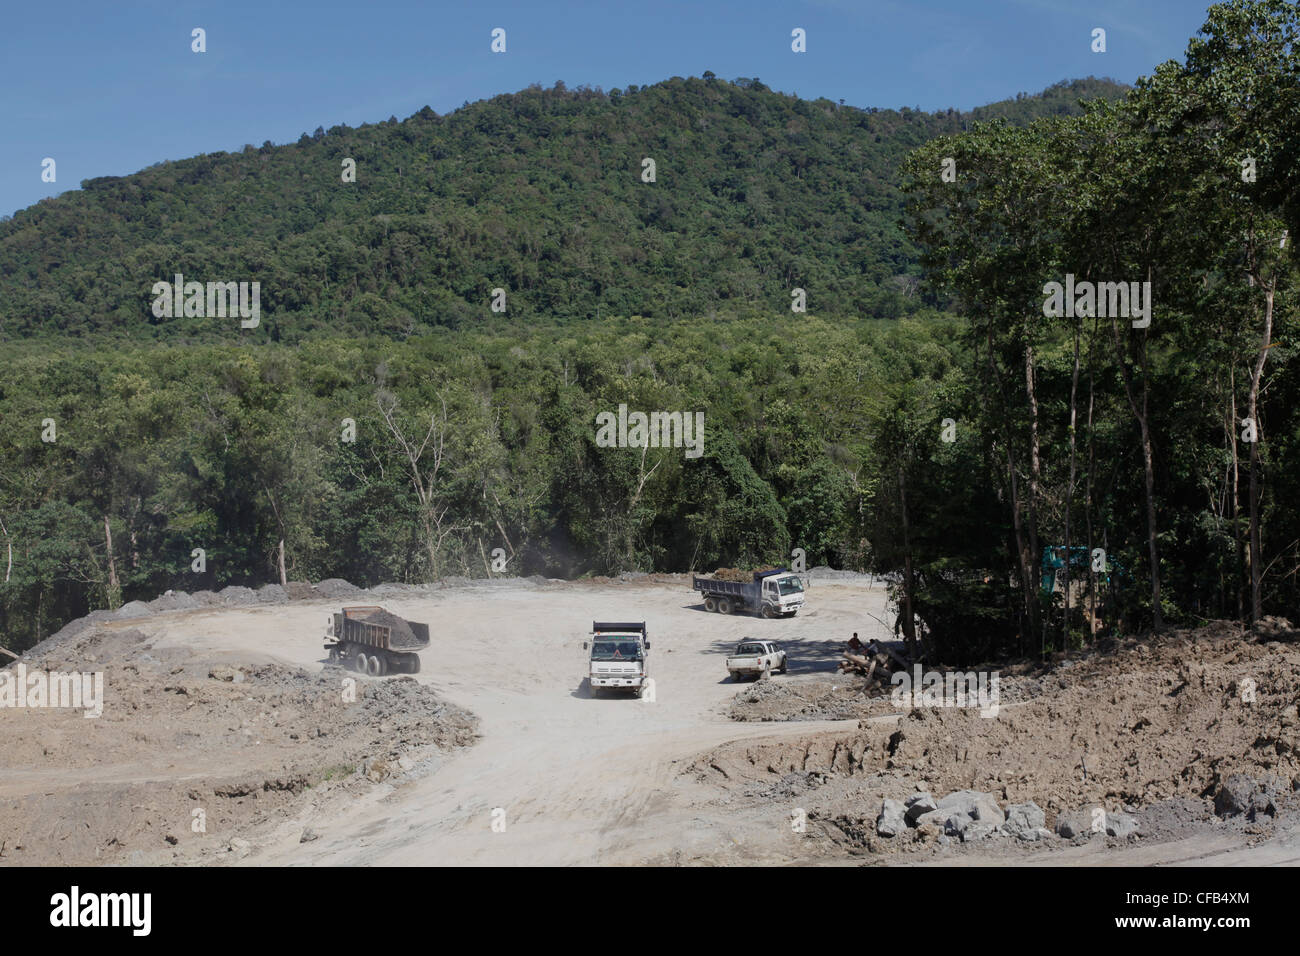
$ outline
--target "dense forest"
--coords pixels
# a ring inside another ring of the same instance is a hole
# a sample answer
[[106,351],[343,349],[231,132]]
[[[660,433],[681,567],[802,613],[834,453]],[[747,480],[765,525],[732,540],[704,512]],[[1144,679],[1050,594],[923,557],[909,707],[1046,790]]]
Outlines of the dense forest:
[[[340,576],[361,584],[492,574],[490,553],[503,549],[509,574],[563,575],[785,563],[801,547],[809,563],[878,571],[892,578],[902,633],[949,663],[1054,650],[1113,634],[1205,619],[1295,615],[1300,598],[1300,435],[1294,242],[1300,222],[1300,14],[1286,0],[1239,0],[1215,6],[1182,60],[1162,64],[1130,91],[1091,80],[965,114],[864,110],[773,93],[756,80],[678,79],[637,91],[528,90],[454,112],[307,136],[298,144],[170,163],[42,203],[0,226],[0,330],[9,373],[0,383],[0,630],[8,647],[26,647],[73,615],[164,591]],[[263,324],[151,315],[149,288],[180,271],[190,280],[261,280]],[[599,446],[595,416],[619,408],[705,413],[703,455],[688,459],[679,448]],[[1050,283],[1077,284],[1080,296],[1051,309]],[[343,158],[357,159],[357,183],[338,181]],[[505,314],[488,309],[493,287],[508,290]],[[807,289],[807,313],[790,310],[793,288]],[[641,181],[645,156],[656,158],[656,182]]]
[[[917,249],[902,229],[898,168],[913,147],[973,123],[975,114],[858,109],[771,92],[757,79],[725,80],[675,78],[641,90],[531,89],[470,105],[443,117],[426,108],[404,121],[317,131],[294,145],[261,147],[161,164],[128,177],[87,180],[81,190],[39,203],[0,225],[0,342],[45,334],[70,339],[110,334],[127,341],[234,341],[239,331],[212,319],[154,316],[151,287],[178,274],[195,281],[260,281],[261,325],[244,337],[256,342],[296,342],[311,334],[385,335],[394,339],[475,323],[488,316],[491,289],[504,288],[510,317],[549,324],[610,316],[707,317],[719,312],[786,310],[794,287],[808,289],[808,309],[829,315],[897,318],[916,307]],[[1117,97],[1124,89],[1109,81],[1088,79],[976,112],[1024,121],[1079,110],[1079,98]],[[643,182],[645,158],[654,161],[654,183]]]

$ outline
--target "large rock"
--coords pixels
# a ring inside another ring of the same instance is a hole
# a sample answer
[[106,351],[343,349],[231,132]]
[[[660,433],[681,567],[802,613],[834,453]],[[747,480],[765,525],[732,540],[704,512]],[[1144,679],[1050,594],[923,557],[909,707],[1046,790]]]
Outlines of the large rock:
[[1070,811],[1059,814],[1056,821],[1056,833],[1067,840],[1080,836],[1092,836],[1094,832],[1092,828],[1093,815],[1091,807],[1082,810]]
[[1125,839],[1138,833],[1138,820],[1130,814],[1118,813],[1106,813],[1106,831],[1109,836]]
[[1002,832],[1010,836],[1021,837],[1025,834],[1043,828],[1045,824],[1045,813],[1036,803],[1031,801],[1021,804],[1012,804],[1007,807],[1006,814],[1006,820],[1002,827]]
[[928,791],[910,796],[905,802],[907,821],[914,826],[921,816],[935,811],[938,807],[932,795]]
[[1001,825],[1005,820],[1005,815],[993,795],[971,790],[964,790],[950,794],[938,801],[937,809],[947,811],[947,815],[962,813],[971,819],[980,822]]
[[1225,818],[1246,814],[1247,819],[1253,821],[1260,815],[1274,816],[1277,811],[1278,793],[1274,781],[1258,781],[1244,774],[1233,774],[1224,781],[1215,795],[1214,802],[1216,815]]
[[962,832],[961,837],[963,843],[977,842],[1000,835],[1000,827],[990,823],[980,823],[972,821],[967,823]]
[[954,836],[962,837],[968,827],[973,822],[971,817],[964,813],[960,812],[956,812],[948,815],[943,822],[943,827],[944,833]]
[[914,820],[910,821],[911,825],[917,828],[928,827],[933,827],[942,830],[947,819],[950,815],[948,811],[936,809],[922,814]]
[[896,800],[885,799],[876,822],[876,831],[878,835],[885,837],[894,837],[907,830],[906,808],[904,804]]

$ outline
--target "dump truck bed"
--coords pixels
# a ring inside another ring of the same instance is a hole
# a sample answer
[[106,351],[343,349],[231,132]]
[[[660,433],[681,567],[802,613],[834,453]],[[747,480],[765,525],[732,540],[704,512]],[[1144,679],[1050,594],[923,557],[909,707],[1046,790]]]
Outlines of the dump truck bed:
[[348,641],[368,646],[400,652],[412,652],[427,648],[430,643],[429,629],[427,624],[408,621],[377,606],[353,606],[343,608],[342,613],[335,615],[335,638],[341,641]]

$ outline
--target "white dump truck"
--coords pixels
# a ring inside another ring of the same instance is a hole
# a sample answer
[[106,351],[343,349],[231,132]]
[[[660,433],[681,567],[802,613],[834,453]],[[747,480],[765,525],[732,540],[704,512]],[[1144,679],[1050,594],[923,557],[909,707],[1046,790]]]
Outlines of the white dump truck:
[[784,674],[788,669],[787,655],[783,648],[775,642],[746,639],[738,644],[734,654],[726,658],[726,666],[732,679],[737,682],[746,677],[767,677],[773,671]]
[[792,617],[804,606],[805,592],[800,576],[783,568],[753,573],[752,581],[728,581],[708,576],[693,576],[693,588],[703,594],[705,610],[728,614],[740,611],[755,611],[766,617]]
[[588,676],[591,696],[595,697],[606,687],[630,690],[639,696],[649,680],[647,659],[650,646],[645,622],[592,622],[593,638],[583,644],[584,651],[589,649]]

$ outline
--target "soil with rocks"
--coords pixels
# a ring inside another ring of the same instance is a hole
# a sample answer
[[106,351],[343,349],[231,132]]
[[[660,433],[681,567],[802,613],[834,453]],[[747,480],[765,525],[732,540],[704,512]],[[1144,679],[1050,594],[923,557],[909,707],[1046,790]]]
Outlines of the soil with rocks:
[[[1008,853],[1042,852],[1052,846],[1098,838],[1112,842],[1172,840],[1206,829],[1234,828],[1246,839],[1265,838],[1300,809],[1300,710],[1297,705],[1300,651],[1290,628],[1271,623],[1253,633],[1216,623],[1200,629],[1169,632],[1146,643],[1134,639],[1046,665],[1026,665],[1006,680],[999,715],[982,718],[976,709],[914,708],[897,720],[888,720],[888,698],[864,696],[849,680],[764,683],[738,692],[729,711],[736,720],[809,720],[859,716],[858,730],[723,745],[690,762],[687,775],[722,789],[727,807],[797,802],[822,840],[851,853],[976,852],[940,820],[887,837],[877,827],[887,800],[904,802],[922,792],[941,796],[968,791],[987,794],[1005,808],[1030,802],[1042,809],[1047,836],[1002,842]],[[1091,821],[1125,819],[1116,836]]]
[[208,659],[181,647],[154,648],[142,632],[87,627],[24,654],[26,670],[103,671],[103,713],[87,719],[81,709],[5,709],[5,745],[0,752],[0,866],[162,863],[201,859],[211,863],[239,859],[247,846],[231,835],[293,813],[305,795],[339,788],[361,790],[413,771],[431,756],[476,742],[476,717],[408,677],[370,681],[331,667],[318,674],[277,664],[248,665]]

